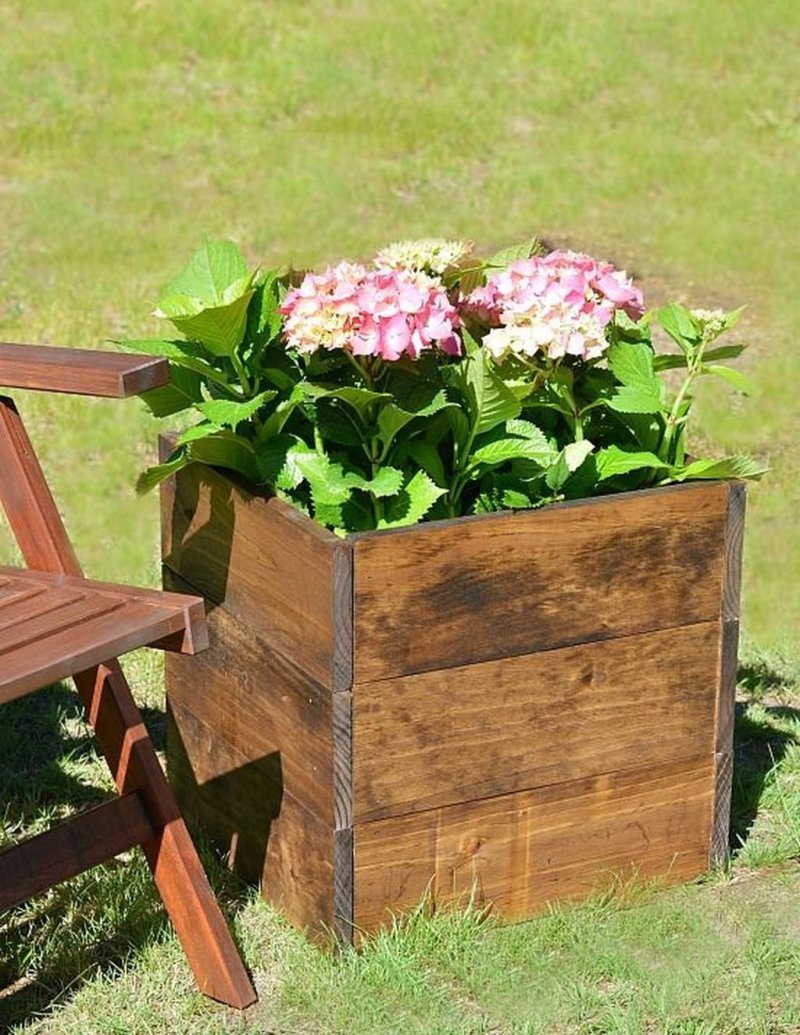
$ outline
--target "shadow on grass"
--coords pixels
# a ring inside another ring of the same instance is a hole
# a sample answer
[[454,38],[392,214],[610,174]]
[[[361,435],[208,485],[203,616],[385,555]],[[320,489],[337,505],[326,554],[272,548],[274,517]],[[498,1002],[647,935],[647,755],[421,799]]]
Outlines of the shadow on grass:
[[[0,916],[0,1032],[48,1010],[99,972],[117,971],[129,958],[165,936],[170,927],[140,848],[86,872],[13,909]],[[3,804],[0,825],[0,844],[12,844],[47,829],[72,812],[81,811],[110,798],[113,786],[103,760],[99,758],[77,694],[59,685],[4,706],[0,714],[0,792]],[[210,852],[199,846],[208,873],[228,912],[240,905],[247,890],[227,872]],[[164,714],[153,709],[143,709],[143,716],[158,749],[163,745]]]
[[[800,709],[775,700],[785,698],[793,688],[787,681],[786,671],[762,659],[740,666],[738,677],[738,691],[746,699],[737,701],[734,738],[734,768],[730,834],[730,850],[735,853],[745,844],[759,810],[761,801],[770,772],[781,763],[789,746],[798,742],[798,736],[780,727],[788,720],[800,723]],[[760,704],[756,717],[748,712],[750,702]]]

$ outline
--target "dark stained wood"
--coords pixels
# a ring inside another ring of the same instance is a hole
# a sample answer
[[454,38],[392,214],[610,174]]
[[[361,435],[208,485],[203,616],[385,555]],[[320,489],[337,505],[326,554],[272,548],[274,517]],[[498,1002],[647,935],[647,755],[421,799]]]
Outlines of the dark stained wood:
[[713,620],[719,618],[729,486],[714,483],[702,486],[678,486],[557,505],[537,511],[496,514],[419,526],[390,533],[367,533],[354,537],[354,681],[359,683],[557,647]]
[[359,930],[373,930],[389,920],[389,910],[409,910],[429,893],[436,905],[456,901],[490,904],[498,915],[510,918],[528,917],[554,900],[581,897],[609,883],[616,874],[675,882],[695,877],[707,867],[714,761],[713,756],[610,774],[358,825],[354,829],[355,885],[355,923]]
[[724,753],[717,753],[715,757],[715,781],[714,806],[708,867],[724,866],[728,859],[730,850],[730,821],[733,775],[733,752],[729,751]]
[[[281,502],[244,490],[221,472],[195,467],[179,473],[176,487],[164,488],[166,585],[205,592],[211,602],[211,649],[194,668],[181,657],[167,657],[171,771],[182,805],[222,842],[237,869],[248,865],[268,898],[299,926],[350,942],[390,920],[389,911],[414,908],[430,888],[435,903],[476,895],[508,916],[523,917],[560,898],[581,897],[619,874],[678,881],[703,873],[729,808],[724,759],[735,652],[731,623],[722,623],[724,585],[738,579],[727,525],[733,505],[728,484],[685,485],[519,513],[465,519],[336,540]],[[334,657],[351,649],[348,620],[353,615],[355,678]]]
[[59,347],[0,343],[0,387],[30,389],[92,396],[122,398],[138,394],[167,383],[169,376],[169,366],[166,359],[151,356]]
[[746,498],[746,487],[744,482],[734,482],[729,485],[729,506],[725,537],[725,572],[723,592],[723,620],[739,619],[740,614],[740,602],[742,559]]
[[49,888],[152,838],[155,832],[139,795],[133,792],[107,802],[61,823],[52,829],[0,853],[0,911],[8,909]]
[[714,754],[720,622],[707,623],[570,647],[463,667],[440,670],[354,687],[353,741],[356,746],[354,787],[355,821],[410,813],[448,804],[564,782],[600,773]]
[[[199,728],[188,737],[189,759],[198,783],[202,785],[244,765],[251,765],[279,753],[282,785],[302,805],[332,827],[335,822],[332,693],[267,645],[259,633],[249,630],[220,607],[208,615],[210,649],[190,660],[171,656],[167,672],[170,705],[175,716],[191,717],[202,723],[209,734],[199,739]],[[183,587],[175,576],[168,576],[170,587]],[[235,811],[236,787],[231,785],[231,806]]]
[[[165,566],[182,578],[190,588],[248,624],[276,651],[309,673],[319,683],[337,691],[349,689],[351,682],[351,545],[309,520],[283,501],[245,490],[214,469],[193,465],[162,487],[163,558]],[[162,443],[162,455],[168,454],[172,446]]]

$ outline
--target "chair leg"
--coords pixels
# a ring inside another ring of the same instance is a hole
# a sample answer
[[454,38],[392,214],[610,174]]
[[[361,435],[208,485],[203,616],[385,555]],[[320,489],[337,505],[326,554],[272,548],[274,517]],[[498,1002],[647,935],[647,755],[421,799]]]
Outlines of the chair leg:
[[157,887],[202,993],[241,1010],[256,1001],[256,994],[214,895],[125,678],[116,661],[74,677],[88,717],[120,793],[137,790],[143,798],[157,835],[142,844]]

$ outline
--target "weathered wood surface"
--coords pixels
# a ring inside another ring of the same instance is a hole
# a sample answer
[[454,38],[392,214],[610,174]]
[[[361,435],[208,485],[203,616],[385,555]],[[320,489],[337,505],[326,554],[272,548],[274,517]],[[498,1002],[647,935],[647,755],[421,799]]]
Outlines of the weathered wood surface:
[[354,829],[355,881],[355,923],[358,929],[372,930],[390,920],[388,911],[411,909],[429,892],[436,904],[473,898],[480,903],[491,903],[496,914],[510,918],[527,917],[556,900],[583,896],[607,883],[613,875],[655,877],[674,882],[691,878],[706,870],[714,772],[713,756],[615,773],[358,825]]
[[138,394],[167,383],[169,376],[169,367],[166,359],[151,356],[47,346],[0,343],[0,387],[30,389],[92,396],[122,398]]
[[434,523],[387,533],[354,535],[354,677],[356,684],[585,642],[714,620],[720,616],[729,485],[715,483],[704,486],[678,486],[551,506],[540,511],[508,513]]
[[[276,650],[325,686],[338,690],[350,689],[351,680],[352,607],[351,602],[351,545],[309,520],[282,501],[247,491],[213,469],[194,465],[164,485],[162,499],[163,563],[197,592],[249,625]],[[161,455],[168,455],[172,444],[164,439]]]
[[354,788],[356,821],[403,814],[627,768],[713,754],[715,750],[714,722],[717,703],[720,623],[706,623],[519,656],[355,686],[353,694]]
[[7,909],[84,871],[154,837],[155,831],[140,797],[135,791],[113,799],[68,820],[0,854],[0,911]]

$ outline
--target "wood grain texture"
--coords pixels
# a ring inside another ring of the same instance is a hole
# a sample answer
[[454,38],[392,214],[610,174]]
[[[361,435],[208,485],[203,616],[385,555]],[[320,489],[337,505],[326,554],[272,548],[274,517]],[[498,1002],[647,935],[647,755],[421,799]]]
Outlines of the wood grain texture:
[[108,860],[152,838],[155,832],[139,795],[133,792],[114,799],[67,820],[47,831],[0,853],[0,911],[10,908],[100,863]]
[[0,701],[9,701],[136,648],[183,633],[187,626],[193,628],[195,645],[206,636],[202,601],[198,598],[158,594],[49,573],[29,572],[0,567],[0,590],[9,591],[16,586],[22,593],[0,597]]
[[169,366],[166,359],[151,356],[59,347],[0,343],[0,386],[102,397],[125,398],[165,384],[169,378]]
[[[208,735],[201,737],[198,728],[183,735],[195,777],[200,785],[219,778],[244,765],[251,766],[273,755],[280,759],[280,779],[284,790],[333,828],[335,820],[335,777],[332,692],[267,645],[259,633],[244,626],[223,608],[213,609],[208,616],[210,648],[192,660],[170,656],[166,677],[168,700],[175,716],[190,716],[204,725]],[[233,780],[230,784],[231,807],[235,815],[237,794]],[[183,585],[174,575],[166,573],[167,584],[174,587]]]
[[435,904],[470,899],[491,905],[497,914],[510,918],[528,917],[552,901],[583,896],[609,882],[613,875],[658,877],[670,883],[692,878],[706,869],[715,771],[713,756],[619,773],[610,773],[577,781],[354,826],[355,886],[355,922],[359,930],[372,931],[389,920],[389,910],[411,909],[429,892]]
[[211,468],[193,464],[164,486],[162,494],[163,557],[165,566],[180,576],[191,588],[250,626],[275,651],[285,656],[322,684],[335,690],[348,690],[351,684],[352,607],[350,602],[351,546],[281,501],[245,489]]
[[360,683],[558,647],[713,620],[719,618],[724,568],[728,485],[696,483],[558,505],[531,512],[502,513],[351,537],[354,549],[354,681]]
[[717,706],[720,623],[706,623],[586,644],[355,686],[353,724],[355,817],[358,822],[577,779],[599,773],[714,753],[714,719]]
[[740,615],[741,573],[746,501],[746,486],[744,482],[735,482],[728,485],[729,495],[728,517],[725,535],[725,572],[723,588],[722,618],[727,621],[737,619]]
[[726,865],[730,850],[730,820],[732,796],[733,768],[733,751],[715,754],[715,780],[714,803],[709,855],[709,868]]

